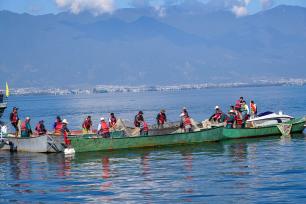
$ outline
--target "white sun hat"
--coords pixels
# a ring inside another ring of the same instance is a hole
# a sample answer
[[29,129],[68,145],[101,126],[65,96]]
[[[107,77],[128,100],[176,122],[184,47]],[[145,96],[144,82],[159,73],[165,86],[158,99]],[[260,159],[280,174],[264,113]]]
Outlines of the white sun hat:
[[105,118],[103,117],[101,117],[100,120],[101,121],[105,120]]
[[62,123],[67,124],[68,124],[68,123],[67,119],[63,119]]

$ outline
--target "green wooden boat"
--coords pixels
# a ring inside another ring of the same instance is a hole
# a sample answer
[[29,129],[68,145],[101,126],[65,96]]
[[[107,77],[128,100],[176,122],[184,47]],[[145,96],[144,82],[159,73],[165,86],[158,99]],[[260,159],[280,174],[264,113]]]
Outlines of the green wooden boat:
[[[282,135],[281,131],[279,130],[278,125],[273,125],[271,126],[254,128],[236,129],[229,129],[222,127],[218,127],[207,129],[203,129],[199,131],[187,133],[178,133],[159,135],[144,136],[130,137],[115,137],[107,138],[95,138],[89,135],[85,136],[70,136],[71,144],[75,151],[76,152],[104,151],[106,151],[122,149],[139,148],[160,146],[175,145],[190,144],[206,142],[212,142],[230,139],[260,137],[274,135]],[[296,133],[303,132],[304,128],[305,120],[306,119],[303,118],[299,119],[295,119],[283,124],[290,125],[290,133]]]

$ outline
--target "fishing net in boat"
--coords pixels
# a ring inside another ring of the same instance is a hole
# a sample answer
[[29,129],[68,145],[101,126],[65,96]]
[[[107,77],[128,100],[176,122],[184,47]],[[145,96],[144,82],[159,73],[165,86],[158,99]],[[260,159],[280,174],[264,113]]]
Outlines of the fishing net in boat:
[[118,119],[116,125],[116,131],[124,131],[126,136],[132,137],[135,136],[139,136],[140,134],[140,128],[131,128],[127,127],[122,119]]
[[282,134],[283,135],[287,136],[290,135],[291,130],[292,126],[292,124],[281,124],[277,125],[278,128]]

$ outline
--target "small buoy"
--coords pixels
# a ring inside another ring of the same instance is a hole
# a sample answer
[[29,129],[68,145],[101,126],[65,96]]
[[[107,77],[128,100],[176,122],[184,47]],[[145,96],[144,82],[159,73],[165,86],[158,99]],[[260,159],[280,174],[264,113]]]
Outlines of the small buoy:
[[64,151],[65,156],[66,155],[70,155],[75,153],[75,152],[74,148],[66,148]]

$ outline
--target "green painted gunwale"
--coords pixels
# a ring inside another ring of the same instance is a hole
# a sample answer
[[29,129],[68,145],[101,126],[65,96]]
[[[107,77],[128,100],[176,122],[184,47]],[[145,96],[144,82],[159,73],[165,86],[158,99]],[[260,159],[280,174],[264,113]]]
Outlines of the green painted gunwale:
[[[122,149],[139,148],[159,146],[177,145],[184,144],[190,144],[206,142],[213,142],[222,140],[244,138],[259,137],[275,135],[281,135],[281,133],[278,129],[276,125],[271,126],[256,128],[234,129],[229,129],[221,127],[202,130],[197,132],[183,133],[169,134],[163,135],[147,136],[111,138],[91,138],[90,135],[82,136],[73,136],[69,137],[71,140],[71,144],[76,152],[102,151]],[[302,132],[304,129],[305,119],[296,119],[286,123],[287,124],[292,124],[292,128],[291,133]]]

